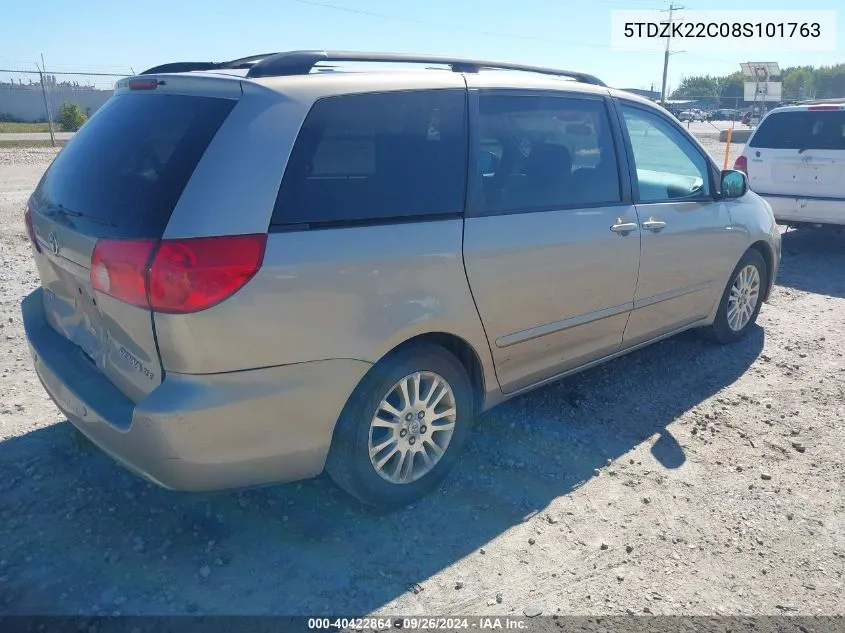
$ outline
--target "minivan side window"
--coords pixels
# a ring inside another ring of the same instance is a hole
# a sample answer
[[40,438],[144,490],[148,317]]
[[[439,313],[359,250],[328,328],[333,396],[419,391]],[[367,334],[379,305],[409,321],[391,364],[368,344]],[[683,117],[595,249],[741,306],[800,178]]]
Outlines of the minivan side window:
[[474,178],[481,183],[480,213],[485,214],[612,204],[622,201],[617,160],[606,107],[602,100],[540,95],[535,96],[490,94],[481,96],[477,150],[479,158]]
[[463,212],[465,196],[467,132],[465,91],[447,89],[363,94],[329,97],[317,101],[309,112],[292,150],[277,199],[271,222],[275,226],[387,220]]
[[710,191],[708,161],[689,140],[671,123],[656,113],[622,104],[622,110],[632,147],[639,191],[639,202],[655,202],[688,199],[698,199],[709,196]]

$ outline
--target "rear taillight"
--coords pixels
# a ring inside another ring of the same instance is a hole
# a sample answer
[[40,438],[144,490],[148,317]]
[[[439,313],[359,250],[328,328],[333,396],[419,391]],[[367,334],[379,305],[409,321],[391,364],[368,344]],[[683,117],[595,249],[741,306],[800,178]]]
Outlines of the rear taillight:
[[266,243],[266,233],[240,236],[199,238],[180,240],[166,240],[162,242],[153,260],[150,271],[149,293],[151,309],[159,312],[180,313],[194,312],[206,309],[226,299],[246,284],[261,267]]
[[252,278],[261,267],[266,243],[266,234],[154,241],[101,240],[97,242],[92,258],[91,281],[94,288],[128,303],[167,313],[188,313],[201,311],[217,304],[234,294]]
[[742,172],[747,174],[748,169],[747,168],[747,156],[741,155],[737,157],[734,165],[734,169]]
[[34,228],[30,203],[28,201],[26,210],[24,214],[24,218],[26,230],[29,239],[36,250],[36,252],[41,252],[41,248],[37,241]]
[[147,292],[148,267],[154,250],[157,244],[156,240],[98,240],[93,251],[91,265],[91,282],[94,289],[136,306],[149,307]]

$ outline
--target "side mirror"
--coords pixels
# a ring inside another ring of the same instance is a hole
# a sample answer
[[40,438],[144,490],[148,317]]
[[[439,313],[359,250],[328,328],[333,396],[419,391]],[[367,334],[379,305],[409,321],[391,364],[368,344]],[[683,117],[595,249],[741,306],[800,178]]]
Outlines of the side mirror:
[[721,173],[721,187],[720,185],[721,197],[724,199],[732,199],[742,197],[748,191],[748,184],[746,175],[742,172],[734,170],[723,170]]

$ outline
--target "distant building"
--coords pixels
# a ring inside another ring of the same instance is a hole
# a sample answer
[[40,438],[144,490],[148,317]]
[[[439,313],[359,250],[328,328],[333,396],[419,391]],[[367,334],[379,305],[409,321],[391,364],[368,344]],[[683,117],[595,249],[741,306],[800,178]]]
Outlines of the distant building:
[[[46,113],[44,105],[44,97],[40,82],[18,83],[10,83],[0,82],[0,115],[17,121],[32,122],[46,121]],[[77,104],[90,116],[112,96],[113,90],[99,90],[91,86],[83,86],[67,82],[48,82],[47,97],[54,119],[58,116],[59,106],[65,101]]]
[[654,101],[659,100],[661,95],[659,91],[648,90],[632,88],[625,88],[621,90],[623,90],[640,96]]

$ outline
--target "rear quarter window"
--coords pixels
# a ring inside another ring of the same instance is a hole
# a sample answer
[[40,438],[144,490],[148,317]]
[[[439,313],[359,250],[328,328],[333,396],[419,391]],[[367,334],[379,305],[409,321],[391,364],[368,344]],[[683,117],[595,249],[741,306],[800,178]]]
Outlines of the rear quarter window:
[[32,199],[40,212],[88,233],[104,237],[157,238],[162,235],[178,200],[204,152],[236,102],[230,99],[166,94],[121,94],[110,99],[75,136],[59,154],[45,174]]
[[803,110],[787,112],[775,112],[765,117],[749,142],[750,147],[770,149],[811,150],[845,150],[845,110]]
[[389,221],[393,219],[460,213],[464,208],[467,142],[466,91],[449,89],[348,95],[325,98],[316,102],[307,116],[290,156],[274,209],[271,224],[278,227],[369,221]]

